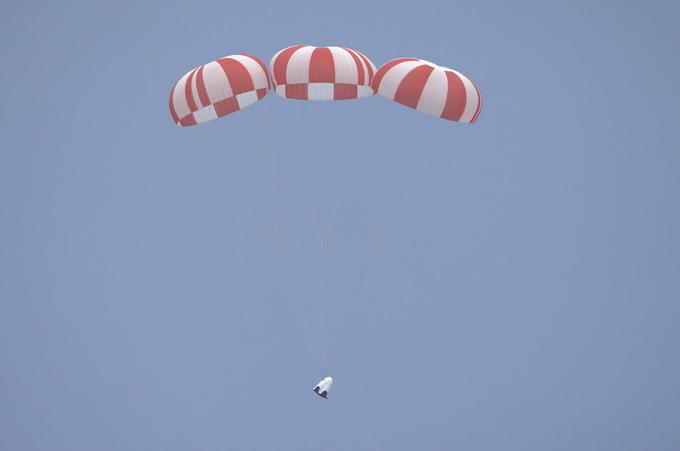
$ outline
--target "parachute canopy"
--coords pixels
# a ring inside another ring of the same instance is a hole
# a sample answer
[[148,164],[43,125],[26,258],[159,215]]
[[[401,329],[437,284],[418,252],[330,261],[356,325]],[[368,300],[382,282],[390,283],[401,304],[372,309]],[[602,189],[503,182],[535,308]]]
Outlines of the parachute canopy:
[[482,101],[479,91],[473,82],[464,75],[452,69],[442,67],[428,61],[414,58],[400,58],[388,62],[379,68],[372,82],[372,86],[375,92],[389,99],[428,114],[444,119],[466,123],[474,123],[481,110]]
[[365,56],[358,51],[342,47],[319,47],[296,45],[284,49],[275,54],[270,63],[270,69],[276,94],[286,98],[308,100],[337,100],[354,99],[374,95],[371,82],[376,71],[375,65]]
[[170,94],[169,106],[172,117],[176,124],[182,126],[194,125],[212,120],[240,110],[263,98],[271,87],[266,67],[262,61],[253,56],[242,54],[228,56],[196,68],[186,74],[175,83]]

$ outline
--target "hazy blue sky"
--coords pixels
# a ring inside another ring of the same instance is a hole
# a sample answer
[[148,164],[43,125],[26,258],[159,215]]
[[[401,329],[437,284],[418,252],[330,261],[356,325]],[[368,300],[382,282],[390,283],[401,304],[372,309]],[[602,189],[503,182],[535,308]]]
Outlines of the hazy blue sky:
[[[466,450],[662,451],[680,449],[680,146],[678,136],[680,9],[676,1],[510,1],[478,2],[178,2],[4,2],[0,8],[0,125],[0,451],[226,450]],[[174,127],[166,103],[173,81],[194,67],[230,53],[249,52],[267,61],[279,49],[296,43],[356,47],[379,65],[395,57],[420,57],[461,71],[477,82],[485,102],[477,125],[467,126],[422,115],[380,97],[351,102],[311,103],[281,99],[270,93],[262,102],[216,122],[186,129]],[[315,397],[311,390],[318,377],[321,306],[327,309],[327,360],[336,382],[330,401]],[[325,231],[326,254],[322,256],[315,222]],[[272,249],[276,222],[280,232],[280,259]]]

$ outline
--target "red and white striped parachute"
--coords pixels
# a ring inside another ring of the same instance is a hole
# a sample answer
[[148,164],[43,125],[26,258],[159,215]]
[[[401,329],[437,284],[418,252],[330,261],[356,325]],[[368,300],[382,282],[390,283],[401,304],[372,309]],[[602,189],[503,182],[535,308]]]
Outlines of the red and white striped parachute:
[[263,62],[254,56],[238,54],[228,56],[196,68],[186,74],[175,83],[170,95],[169,106],[172,117],[176,124],[182,126],[194,125],[212,120],[240,110],[263,98],[271,87],[267,70]]
[[387,98],[422,112],[445,119],[466,123],[474,123],[481,111],[482,101],[479,91],[473,82],[468,78],[455,70],[442,67],[427,61],[413,58],[400,58],[388,62],[378,69],[372,82],[372,86],[375,92]]
[[371,82],[376,71],[375,65],[365,56],[358,51],[342,47],[319,47],[296,45],[280,50],[272,59],[270,63],[270,68],[272,79],[277,95],[287,98],[309,100],[335,100],[354,99],[374,95]]

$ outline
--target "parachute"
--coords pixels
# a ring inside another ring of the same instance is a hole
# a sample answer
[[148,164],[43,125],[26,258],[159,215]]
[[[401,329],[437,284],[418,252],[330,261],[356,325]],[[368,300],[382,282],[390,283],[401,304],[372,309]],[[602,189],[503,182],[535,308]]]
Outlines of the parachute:
[[225,57],[194,69],[179,79],[171,90],[169,104],[171,116],[177,125],[188,126],[199,124],[233,113],[262,99],[273,86],[278,96],[291,99],[314,100],[343,100],[367,97],[377,94],[421,112],[449,120],[464,123],[475,123],[482,108],[482,98],[476,85],[466,76],[457,71],[418,58],[400,58],[389,61],[377,70],[372,61],[359,51],[338,46],[322,47],[295,45],[282,49],[272,57],[268,70],[262,61],[252,55],[238,54]]
[[190,126],[213,120],[240,110],[254,103],[263,98],[271,87],[268,73],[265,64],[254,56],[242,54],[228,56],[196,68],[187,73],[176,82],[171,91],[169,102],[171,115],[176,124],[180,126]]
[[270,69],[276,94],[282,97],[293,99],[312,100],[340,100],[353,99],[371,96],[375,93],[371,87],[371,82],[376,71],[375,65],[364,55],[358,51],[342,47],[319,47],[296,45],[281,50],[275,54],[270,63]]
[[474,123],[477,119],[481,110],[482,102],[479,91],[473,82],[466,76],[452,69],[442,67],[428,61],[414,58],[400,58],[388,62],[379,68],[372,82],[372,87],[375,92],[389,99],[424,113],[445,119],[465,123]]
[[[243,54],[231,55],[196,68],[187,73],[176,82],[170,93],[169,106],[173,121],[180,126],[190,126],[210,121],[238,111],[262,99],[273,86],[277,96],[290,99],[311,100],[343,100],[363,98],[377,94],[421,112],[448,120],[464,123],[474,123],[480,114],[482,103],[480,92],[471,80],[459,72],[417,58],[400,58],[388,62],[378,69],[368,57],[355,50],[338,46],[322,47],[295,45],[280,50],[271,59],[269,69],[256,57]],[[314,388],[315,393],[326,399],[333,384],[332,377],[323,377]],[[325,339],[325,301],[318,308],[321,315],[321,362],[326,363]],[[274,233],[274,253],[279,258],[277,210],[275,206]],[[322,257],[324,254],[323,235],[316,223]],[[308,209],[312,215],[312,209],[307,198]],[[326,284],[322,267],[322,284]],[[321,376],[328,374],[323,370]]]

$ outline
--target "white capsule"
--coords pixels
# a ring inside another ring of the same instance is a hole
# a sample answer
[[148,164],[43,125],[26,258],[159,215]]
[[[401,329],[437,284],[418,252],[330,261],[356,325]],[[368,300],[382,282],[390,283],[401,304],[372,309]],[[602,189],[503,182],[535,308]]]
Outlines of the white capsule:
[[314,387],[314,391],[320,396],[326,399],[328,398],[328,394],[332,386],[333,382],[332,377],[325,377]]

